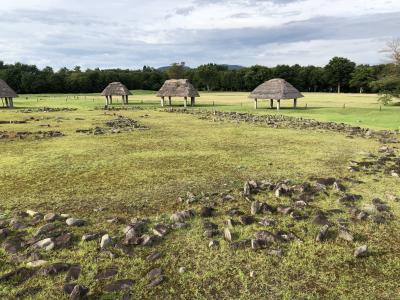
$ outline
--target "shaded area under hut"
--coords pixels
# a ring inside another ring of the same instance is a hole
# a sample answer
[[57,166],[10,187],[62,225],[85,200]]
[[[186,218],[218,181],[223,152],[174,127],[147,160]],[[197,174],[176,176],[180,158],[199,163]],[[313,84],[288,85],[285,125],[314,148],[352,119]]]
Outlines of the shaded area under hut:
[[105,88],[101,94],[101,95],[106,97],[106,106],[111,105],[112,103],[112,96],[122,96],[122,103],[124,104],[128,104],[128,101],[129,95],[133,95],[132,94],[125,85],[120,82],[115,82],[111,83]]
[[289,83],[283,79],[278,78],[276,79],[272,79],[267,81],[260,85],[250,94],[249,98],[255,99],[254,100],[255,109],[259,108],[258,107],[258,100],[265,99],[270,99],[270,107],[274,109],[274,100],[277,100],[277,110],[281,109],[280,108],[280,100],[293,99],[294,101],[294,108],[298,107],[297,106],[297,99],[304,97],[298,90]]
[[0,97],[2,102],[2,106],[8,108],[12,108],[14,107],[13,98],[18,97],[16,93],[4,80],[0,79]]
[[190,82],[186,79],[173,79],[171,80],[167,80],[161,88],[157,94],[157,97],[161,97],[161,106],[163,107],[165,103],[165,98],[168,97],[168,105],[171,106],[172,97],[184,97],[184,107],[187,107],[187,101],[189,97],[191,101],[190,103],[193,107],[195,104],[196,97],[200,97],[198,92]]

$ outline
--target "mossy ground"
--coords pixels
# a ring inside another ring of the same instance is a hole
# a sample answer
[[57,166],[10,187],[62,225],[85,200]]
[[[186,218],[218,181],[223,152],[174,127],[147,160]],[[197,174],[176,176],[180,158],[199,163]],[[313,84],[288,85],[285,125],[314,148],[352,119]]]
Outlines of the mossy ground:
[[[290,227],[303,239],[303,243],[292,242],[283,246],[284,257],[269,256],[263,251],[242,250],[232,251],[222,239],[220,248],[215,250],[208,249],[208,239],[203,237],[202,221],[198,216],[189,222],[190,227],[172,232],[160,243],[150,248],[134,247],[135,257],[120,256],[113,260],[97,250],[98,240],[85,244],[79,241],[81,234],[102,230],[114,236],[121,235],[122,225],[108,224],[106,220],[115,217],[131,218],[144,217],[168,222],[169,214],[190,207],[176,201],[188,191],[195,193],[231,191],[237,200],[226,203],[217,198],[205,199],[191,206],[196,209],[211,203],[216,203],[217,214],[212,220],[222,228],[226,210],[235,206],[249,214],[250,204],[239,197],[238,190],[246,179],[290,179],[299,183],[313,176],[349,177],[347,167],[349,159],[358,159],[360,150],[376,153],[380,145],[377,141],[359,138],[351,139],[332,132],[286,129],[273,129],[247,124],[222,123],[199,120],[192,116],[159,112],[153,94],[142,92],[134,95],[132,106],[142,106],[143,110],[108,112],[93,109],[103,105],[103,100],[97,95],[82,95],[76,99],[62,95],[22,96],[15,101],[18,109],[8,111],[0,109],[0,120],[19,120],[31,117],[44,119],[23,124],[0,125],[0,131],[24,131],[59,130],[65,133],[65,137],[37,140],[0,141],[0,188],[1,210],[6,212],[31,209],[45,213],[50,212],[67,213],[89,221],[85,227],[71,230],[76,238],[73,248],[43,254],[51,262],[65,262],[82,264],[82,273],[79,283],[88,286],[94,299],[118,299],[122,294],[100,294],[104,283],[93,280],[96,270],[113,265],[120,267],[117,279],[129,278],[136,281],[130,292],[137,299],[393,299],[400,298],[400,224],[398,220],[400,203],[387,201],[386,193],[400,194],[398,179],[379,174],[372,176],[356,174],[364,183],[347,185],[351,191],[363,195],[362,203],[370,203],[375,196],[386,200],[396,218],[387,224],[378,225],[368,221],[351,224],[351,228],[358,236],[357,242],[351,244],[332,238],[320,244],[314,242],[315,234],[320,229],[308,220],[296,222],[285,216],[272,216],[277,222],[272,231]],[[284,109],[280,112],[325,120],[344,121],[362,126],[393,129],[399,126],[398,107],[385,108],[381,113],[376,102],[376,96],[307,94],[304,101],[310,108],[296,111]],[[45,289],[34,297],[41,299],[68,298],[61,291],[65,275],[53,277],[35,276],[22,285],[0,284],[0,296],[7,297],[24,288],[39,285]],[[146,131],[97,136],[76,133],[76,129],[95,127],[112,118],[114,114],[130,117],[149,127]],[[244,93],[203,94],[198,103],[204,108],[211,108],[214,100],[217,109],[255,112]],[[147,288],[146,273],[154,266],[162,266],[167,281],[152,289]],[[19,111],[22,106],[26,108],[47,106],[56,107],[77,107],[75,112],[31,113],[26,114]],[[324,210],[343,207],[338,203],[337,195],[331,194],[319,198],[313,205]],[[249,238],[262,226],[256,224],[248,226],[237,226],[233,229],[236,239]],[[4,251],[0,250],[0,275],[23,265],[14,263]],[[372,254],[364,259],[355,259],[352,254],[356,245],[368,244]],[[260,200],[278,204],[290,203],[288,199],[277,199],[271,195],[261,195]],[[152,251],[163,252],[163,257],[151,264],[144,259]],[[178,267],[185,267],[187,272],[178,274]],[[108,209],[100,212],[92,211],[100,206]],[[331,218],[349,217],[346,212]],[[276,113],[270,110],[260,110],[256,113]],[[255,271],[256,276],[251,279],[249,271]],[[309,234],[302,233],[305,226]]]

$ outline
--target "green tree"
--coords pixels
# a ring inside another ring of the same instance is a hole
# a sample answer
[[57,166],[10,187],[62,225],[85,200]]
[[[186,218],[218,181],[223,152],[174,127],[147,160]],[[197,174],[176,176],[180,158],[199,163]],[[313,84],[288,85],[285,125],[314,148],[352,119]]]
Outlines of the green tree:
[[185,62],[180,62],[182,63],[173,63],[169,68],[167,72],[170,79],[181,79],[184,77],[185,71]]
[[330,61],[325,67],[327,78],[330,83],[337,85],[337,92],[340,93],[343,86],[348,86],[351,78],[351,74],[352,74],[355,68],[356,64],[348,59],[341,57],[333,57]]
[[371,82],[377,79],[375,77],[375,72],[374,68],[368,65],[358,65],[354,70],[352,74],[351,73],[351,78],[349,82],[350,86],[359,89],[359,92],[362,93],[369,87]]

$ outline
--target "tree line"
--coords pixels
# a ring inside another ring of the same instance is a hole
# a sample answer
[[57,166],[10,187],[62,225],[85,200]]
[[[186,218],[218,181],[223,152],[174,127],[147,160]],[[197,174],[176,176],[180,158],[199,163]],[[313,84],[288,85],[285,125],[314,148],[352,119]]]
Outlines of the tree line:
[[0,77],[19,93],[90,93],[102,91],[110,82],[119,81],[125,84],[129,89],[158,90],[167,79],[188,78],[197,89],[205,91],[251,91],[264,81],[274,78],[284,78],[302,92],[385,92],[400,93],[400,84],[398,66],[394,63],[375,65],[358,65],[346,58],[334,57],[325,67],[292,65],[278,65],[274,67],[268,67],[259,65],[231,70],[227,65],[209,64],[202,65],[196,68],[187,68],[184,63],[176,63],[165,69],[157,69],[146,66],[139,70],[117,69],[109,69],[105,70],[95,69],[81,70],[80,66],[73,69],[64,68],[54,71],[50,66],[40,69],[36,66],[19,63],[11,64],[5,64],[0,61]]

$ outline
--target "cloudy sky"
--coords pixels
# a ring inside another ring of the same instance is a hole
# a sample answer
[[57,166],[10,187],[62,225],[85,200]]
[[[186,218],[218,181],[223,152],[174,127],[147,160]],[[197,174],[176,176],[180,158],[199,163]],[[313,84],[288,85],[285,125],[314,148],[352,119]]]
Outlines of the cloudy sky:
[[0,59],[7,63],[22,62],[57,68],[64,66],[71,67],[79,65],[85,68],[109,68],[113,67],[134,68],[149,65],[155,67],[168,65],[173,62],[185,61],[190,67],[211,62],[218,63],[237,64],[247,66],[258,64],[273,66],[277,64],[325,65],[332,56],[345,56],[359,63],[384,63],[384,57],[380,52],[387,40],[400,35],[400,0],[187,0],[12,0],[3,0],[0,9]]

